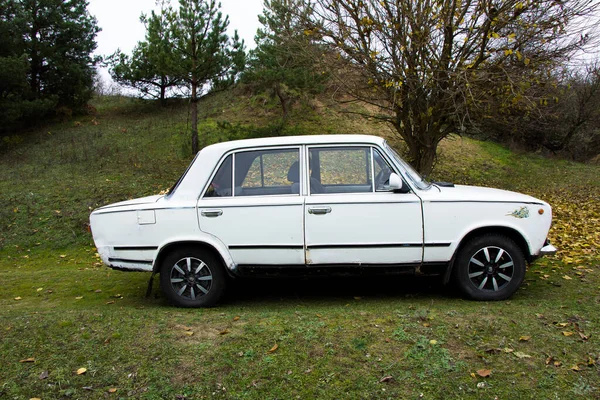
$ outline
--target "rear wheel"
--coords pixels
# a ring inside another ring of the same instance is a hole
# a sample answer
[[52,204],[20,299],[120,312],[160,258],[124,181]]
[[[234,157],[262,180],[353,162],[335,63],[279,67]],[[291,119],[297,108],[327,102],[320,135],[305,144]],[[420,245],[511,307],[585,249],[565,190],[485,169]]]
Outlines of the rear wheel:
[[209,252],[192,247],[177,249],[166,256],[161,265],[160,274],[161,289],[170,302],[180,307],[210,307],[215,305],[223,295],[226,284],[226,279],[222,264]]
[[453,272],[454,280],[465,295],[474,300],[505,300],[514,294],[521,284],[524,278],[526,269],[526,262],[522,251],[516,243],[507,237],[499,235],[485,235],[469,241],[459,252]]

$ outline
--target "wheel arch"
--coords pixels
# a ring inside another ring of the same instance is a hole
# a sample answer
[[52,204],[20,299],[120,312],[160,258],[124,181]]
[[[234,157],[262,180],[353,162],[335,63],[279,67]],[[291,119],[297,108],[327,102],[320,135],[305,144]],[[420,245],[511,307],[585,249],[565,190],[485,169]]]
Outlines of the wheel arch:
[[220,260],[227,274],[232,276],[232,270],[234,266],[233,261],[229,255],[229,254],[224,255],[215,245],[206,241],[195,239],[189,239],[185,240],[181,240],[170,242],[161,246],[155,259],[153,265],[153,273],[160,273],[160,267],[164,259],[168,254],[177,249],[187,247],[194,247],[211,253],[219,260]]
[[455,259],[465,245],[467,243],[474,238],[491,234],[496,234],[508,237],[515,242],[515,243],[521,250],[527,262],[533,261],[529,245],[523,234],[514,228],[503,226],[488,226],[476,228],[469,232],[460,240],[459,244],[456,248],[446,271],[443,282],[446,285],[449,281],[454,267]]

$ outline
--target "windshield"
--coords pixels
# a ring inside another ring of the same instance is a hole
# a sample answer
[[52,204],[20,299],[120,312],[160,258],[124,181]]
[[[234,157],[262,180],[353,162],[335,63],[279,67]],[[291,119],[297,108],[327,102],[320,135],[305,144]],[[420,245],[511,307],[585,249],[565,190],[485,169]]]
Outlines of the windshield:
[[396,151],[386,142],[384,142],[384,146],[388,151],[394,158],[397,163],[402,167],[404,174],[412,183],[420,189],[427,189],[432,185],[424,179],[411,165],[404,161]]

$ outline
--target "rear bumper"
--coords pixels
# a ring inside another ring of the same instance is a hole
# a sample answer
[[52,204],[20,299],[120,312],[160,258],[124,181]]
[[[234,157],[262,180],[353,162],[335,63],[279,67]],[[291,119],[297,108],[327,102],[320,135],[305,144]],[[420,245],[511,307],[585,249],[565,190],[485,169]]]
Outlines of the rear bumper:
[[552,245],[548,243],[543,247],[541,249],[539,253],[540,256],[549,255],[554,255],[557,251],[557,249]]

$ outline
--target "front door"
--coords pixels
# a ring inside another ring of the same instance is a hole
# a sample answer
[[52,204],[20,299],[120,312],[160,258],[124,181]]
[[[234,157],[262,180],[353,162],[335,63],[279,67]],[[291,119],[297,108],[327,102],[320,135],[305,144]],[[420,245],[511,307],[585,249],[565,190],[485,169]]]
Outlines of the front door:
[[305,225],[306,264],[370,265],[391,264],[416,265],[421,263],[423,240],[421,201],[414,193],[393,193],[386,190],[387,179],[393,170],[380,151],[370,146],[329,146],[325,147],[310,147],[306,157],[309,167],[308,187],[309,193],[306,199],[304,211]]

